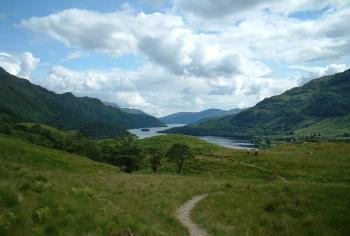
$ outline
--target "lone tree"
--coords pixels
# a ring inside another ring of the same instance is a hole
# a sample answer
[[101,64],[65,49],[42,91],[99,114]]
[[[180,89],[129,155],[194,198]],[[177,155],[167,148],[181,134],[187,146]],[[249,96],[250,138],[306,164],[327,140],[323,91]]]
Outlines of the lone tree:
[[169,149],[166,155],[169,161],[175,162],[177,166],[177,173],[180,174],[185,160],[188,160],[193,158],[194,156],[190,149],[188,145],[176,143]]
[[124,136],[126,137],[122,137],[115,139],[114,144],[115,145],[106,150],[107,152],[105,155],[104,160],[109,163],[113,165],[119,166],[121,170],[127,173],[131,173],[131,172],[139,169],[143,156],[140,148],[132,142],[133,138],[128,136]]
[[151,147],[147,149],[147,153],[148,153],[150,157],[149,159],[151,166],[152,169],[154,173],[156,173],[158,168],[161,164],[161,160],[163,156],[162,153],[155,148],[153,147]]

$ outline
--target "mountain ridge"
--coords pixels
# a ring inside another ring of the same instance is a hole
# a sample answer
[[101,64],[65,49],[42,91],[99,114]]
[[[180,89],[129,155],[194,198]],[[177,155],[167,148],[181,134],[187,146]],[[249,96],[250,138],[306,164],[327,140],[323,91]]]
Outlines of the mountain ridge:
[[117,131],[124,129],[132,128],[153,127],[164,126],[164,124],[154,117],[146,114],[132,114],[124,112],[120,109],[113,107],[107,106],[100,100],[96,98],[86,97],[76,97],[70,92],[58,94],[40,86],[33,84],[29,81],[10,74],[1,68],[0,71],[0,119],[12,120],[15,122],[25,122],[42,123],[66,130],[73,129],[78,129],[82,127],[87,128],[91,123],[95,128],[102,124],[105,129],[108,124]]
[[217,117],[221,117],[227,115],[239,113],[239,112],[243,110],[236,108],[229,110],[225,110],[212,108],[210,109],[203,110],[199,112],[179,112],[175,113],[162,117],[158,118],[164,123],[171,124],[187,124],[194,123],[205,120]]
[[[296,135],[301,134],[306,135],[317,134],[329,136],[337,135],[341,135],[341,131],[345,133],[350,132],[350,98],[350,71],[349,69],[344,72],[322,77],[312,80],[308,83],[302,86],[293,88],[281,94],[267,98],[258,103],[253,107],[234,115],[202,122],[198,124],[175,128],[163,131],[166,133],[177,133],[202,136],[203,135],[224,136],[246,138],[256,136],[287,135]],[[333,126],[337,126],[337,133],[332,130]],[[312,129],[306,129],[309,127],[315,127]],[[323,124],[322,129],[319,123]]]
[[135,114],[137,114],[150,115],[148,114],[143,111],[139,109],[132,108],[126,107],[122,107],[117,104],[109,102],[103,102],[105,105],[117,108],[121,110],[126,113]]

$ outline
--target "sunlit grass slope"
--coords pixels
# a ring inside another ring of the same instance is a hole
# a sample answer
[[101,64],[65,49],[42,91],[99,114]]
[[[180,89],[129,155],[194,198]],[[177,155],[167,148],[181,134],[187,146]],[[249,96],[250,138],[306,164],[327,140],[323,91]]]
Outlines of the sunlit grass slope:
[[224,182],[204,179],[199,177],[185,177],[169,175],[132,175],[122,174],[117,168],[107,165],[94,162],[82,157],[25,143],[18,140],[1,136],[0,141],[0,235],[117,235],[128,232],[132,232],[137,235],[185,235],[186,231],[174,218],[175,209],[193,195],[205,192],[215,192],[225,187]]
[[[0,235],[128,235],[128,232],[137,235],[187,235],[186,229],[174,218],[176,209],[195,194],[210,193],[208,198],[199,203],[193,213],[194,220],[215,235],[349,235],[349,218],[350,200],[349,175],[350,145],[338,143],[313,143],[276,146],[271,149],[259,151],[258,156],[241,151],[222,148],[188,136],[170,135],[155,137],[137,141],[141,148],[153,146],[165,152],[174,142],[184,142],[191,146],[196,154],[195,159],[185,163],[183,175],[177,176],[173,165],[164,160],[159,173],[152,174],[146,157],[143,163],[141,170],[133,174],[123,174],[116,167],[95,162],[83,157],[26,143],[17,139],[0,136]],[[281,176],[287,178],[287,182],[281,180]]]
[[193,216],[196,222],[208,229],[214,235],[316,235],[349,235],[350,231],[350,217],[349,213],[350,205],[350,186],[345,184],[306,183],[299,181],[291,182],[277,182],[261,184],[252,184],[240,185],[234,184],[224,192],[216,193],[201,201],[194,212]]

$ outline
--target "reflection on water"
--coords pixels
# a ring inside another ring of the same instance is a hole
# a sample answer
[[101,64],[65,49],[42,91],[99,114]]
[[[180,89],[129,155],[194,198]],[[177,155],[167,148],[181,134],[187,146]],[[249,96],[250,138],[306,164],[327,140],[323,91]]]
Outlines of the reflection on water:
[[128,131],[133,134],[137,135],[140,139],[146,138],[154,136],[162,135],[166,135],[165,134],[159,133],[156,132],[168,129],[175,127],[180,127],[185,125],[183,124],[167,124],[167,127],[157,127],[149,128],[148,127],[149,131],[141,131],[141,129],[129,129]]
[[[248,141],[244,140],[235,140],[224,137],[208,136],[203,136],[201,137],[196,137],[201,139],[210,143],[229,148],[242,149],[254,148],[254,145]],[[141,129],[129,129],[128,131],[131,133],[136,135],[141,139],[149,137],[161,135],[166,135],[158,132],[167,129],[175,127],[180,127],[185,125],[183,124],[167,124],[167,127],[159,127],[149,128],[149,131],[141,131]]]
[[209,143],[217,144],[217,145],[229,148],[241,149],[245,149],[254,148],[254,145],[251,143],[245,140],[235,140],[224,137],[208,136],[201,136],[203,137],[199,137],[199,138],[208,142]]

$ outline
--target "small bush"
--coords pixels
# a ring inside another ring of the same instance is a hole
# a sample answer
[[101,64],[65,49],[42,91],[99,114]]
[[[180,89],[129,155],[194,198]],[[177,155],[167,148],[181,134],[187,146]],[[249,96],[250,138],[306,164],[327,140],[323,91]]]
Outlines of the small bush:
[[90,200],[91,200],[96,197],[96,195],[92,188],[87,187],[81,188],[74,188],[73,186],[72,191],[73,193],[77,195],[86,197],[87,198]]
[[53,183],[45,181],[43,181],[35,179],[33,185],[33,191],[38,192],[36,193],[41,193],[48,190],[52,190],[54,187]]
[[32,219],[34,223],[39,224],[43,223],[48,221],[50,212],[50,208],[46,207],[42,207],[34,211],[32,215]]

